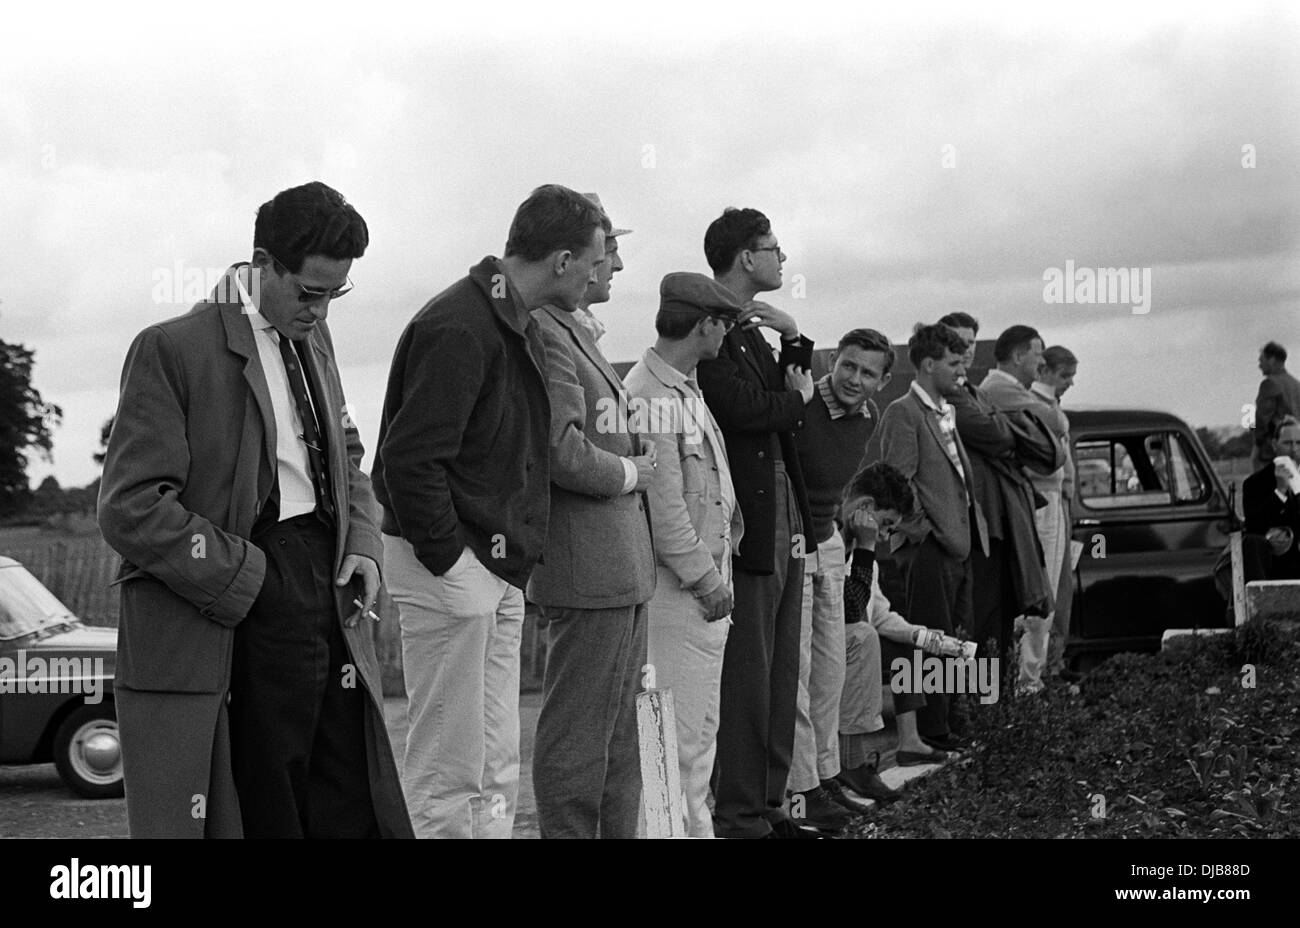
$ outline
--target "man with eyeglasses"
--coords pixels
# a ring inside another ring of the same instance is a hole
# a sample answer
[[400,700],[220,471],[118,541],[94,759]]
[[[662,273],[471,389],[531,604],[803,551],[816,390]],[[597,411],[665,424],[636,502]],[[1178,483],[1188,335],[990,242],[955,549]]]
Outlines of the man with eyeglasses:
[[258,210],[251,263],[231,267],[212,296],[185,315],[150,327],[137,336],[127,356],[100,492],[99,522],[106,540],[123,556],[116,695],[131,833],[135,837],[412,837],[387,732],[370,620],[380,584],[381,549],[373,492],[359,465],[363,450],[341,388],[326,318],[331,300],[349,291],[348,270],[369,244],[366,222],[338,192],[318,182],[283,191]]
[[[813,345],[789,314],[753,297],[782,286],[783,253],[767,218],[758,210],[729,208],[706,230],[704,250],[716,282],[732,292],[742,307],[739,325],[726,335],[717,358],[703,360],[696,369],[703,394],[723,433],[745,530],[734,565],[734,624],[727,640],[722,673],[718,747],[714,776],[715,830],[722,837],[819,837],[819,832],[796,825],[783,808],[794,737],[799,670],[804,534],[813,524],[793,433],[804,424],[804,407],[815,391],[810,372]],[[758,328],[772,328],[780,334],[780,354],[777,358]]]

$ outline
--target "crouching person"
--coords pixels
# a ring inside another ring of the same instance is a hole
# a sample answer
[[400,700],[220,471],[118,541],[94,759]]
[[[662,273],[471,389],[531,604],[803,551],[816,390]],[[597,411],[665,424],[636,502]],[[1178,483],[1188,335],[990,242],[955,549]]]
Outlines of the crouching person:
[[[850,568],[845,580],[846,674],[840,709],[840,784],[858,795],[886,803],[900,795],[879,779],[875,761],[868,761],[868,735],[882,728],[883,674],[899,657],[911,661],[917,649],[938,651],[940,636],[923,626],[910,623],[894,610],[880,587],[875,551],[878,543],[887,543],[898,523],[913,511],[914,497],[907,480],[893,467],[880,461],[861,469],[846,488],[840,518],[846,537]],[[946,762],[950,753],[926,745],[918,734],[916,711],[927,703],[923,695],[914,693],[894,693],[893,700],[898,736],[897,762],[901,766]]]
[[712,816],[706,804],[716,749],[722,664],[732,608],[731,557],[741,538],[742,526],[721,432],[706,406],[694,375],[698,360],[717,357],[724,335],[735,323],[740,307],[732,293],[703,274],[672,273],[661,281],[661,305],[655,321],[658,339],[626,377],[625,386],[640,408],[654,411],[658,424],[652,435],[659,467],[648,495],[658,578],[649,614],[648,663],[654,668],[656,685],[674,693],[680,777],[685,797],[686,830],[691,837],[713,837]]

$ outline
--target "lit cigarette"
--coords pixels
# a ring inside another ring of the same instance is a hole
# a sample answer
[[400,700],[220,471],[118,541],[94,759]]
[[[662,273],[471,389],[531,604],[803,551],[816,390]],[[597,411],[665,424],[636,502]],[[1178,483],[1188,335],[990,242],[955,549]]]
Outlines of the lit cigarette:
[[363,615],[377,622],[380,622],[380,617],[373,612],[372,610],[364,608],[363,602],[359,599],[354,598],[353,602],[358,608],[363,610]]

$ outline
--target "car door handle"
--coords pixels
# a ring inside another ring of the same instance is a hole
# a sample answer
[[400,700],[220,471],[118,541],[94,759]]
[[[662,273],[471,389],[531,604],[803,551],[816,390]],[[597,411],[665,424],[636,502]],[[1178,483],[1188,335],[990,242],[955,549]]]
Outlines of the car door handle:
[[1081,518],[1075,520],[1076,524],[1080,526],[1100,526],[1100,520],[1092,518]]

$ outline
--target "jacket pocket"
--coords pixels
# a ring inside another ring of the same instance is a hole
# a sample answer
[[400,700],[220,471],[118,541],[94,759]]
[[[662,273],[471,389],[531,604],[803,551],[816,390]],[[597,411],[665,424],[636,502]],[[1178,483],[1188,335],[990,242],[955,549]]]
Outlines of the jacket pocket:
[[135,577],[122,583],[116,683],[137,690],[189,693],[221,692],[228,684],[234,630],[201,615],[197,607],[175,594],[163,583],[150,577]]

